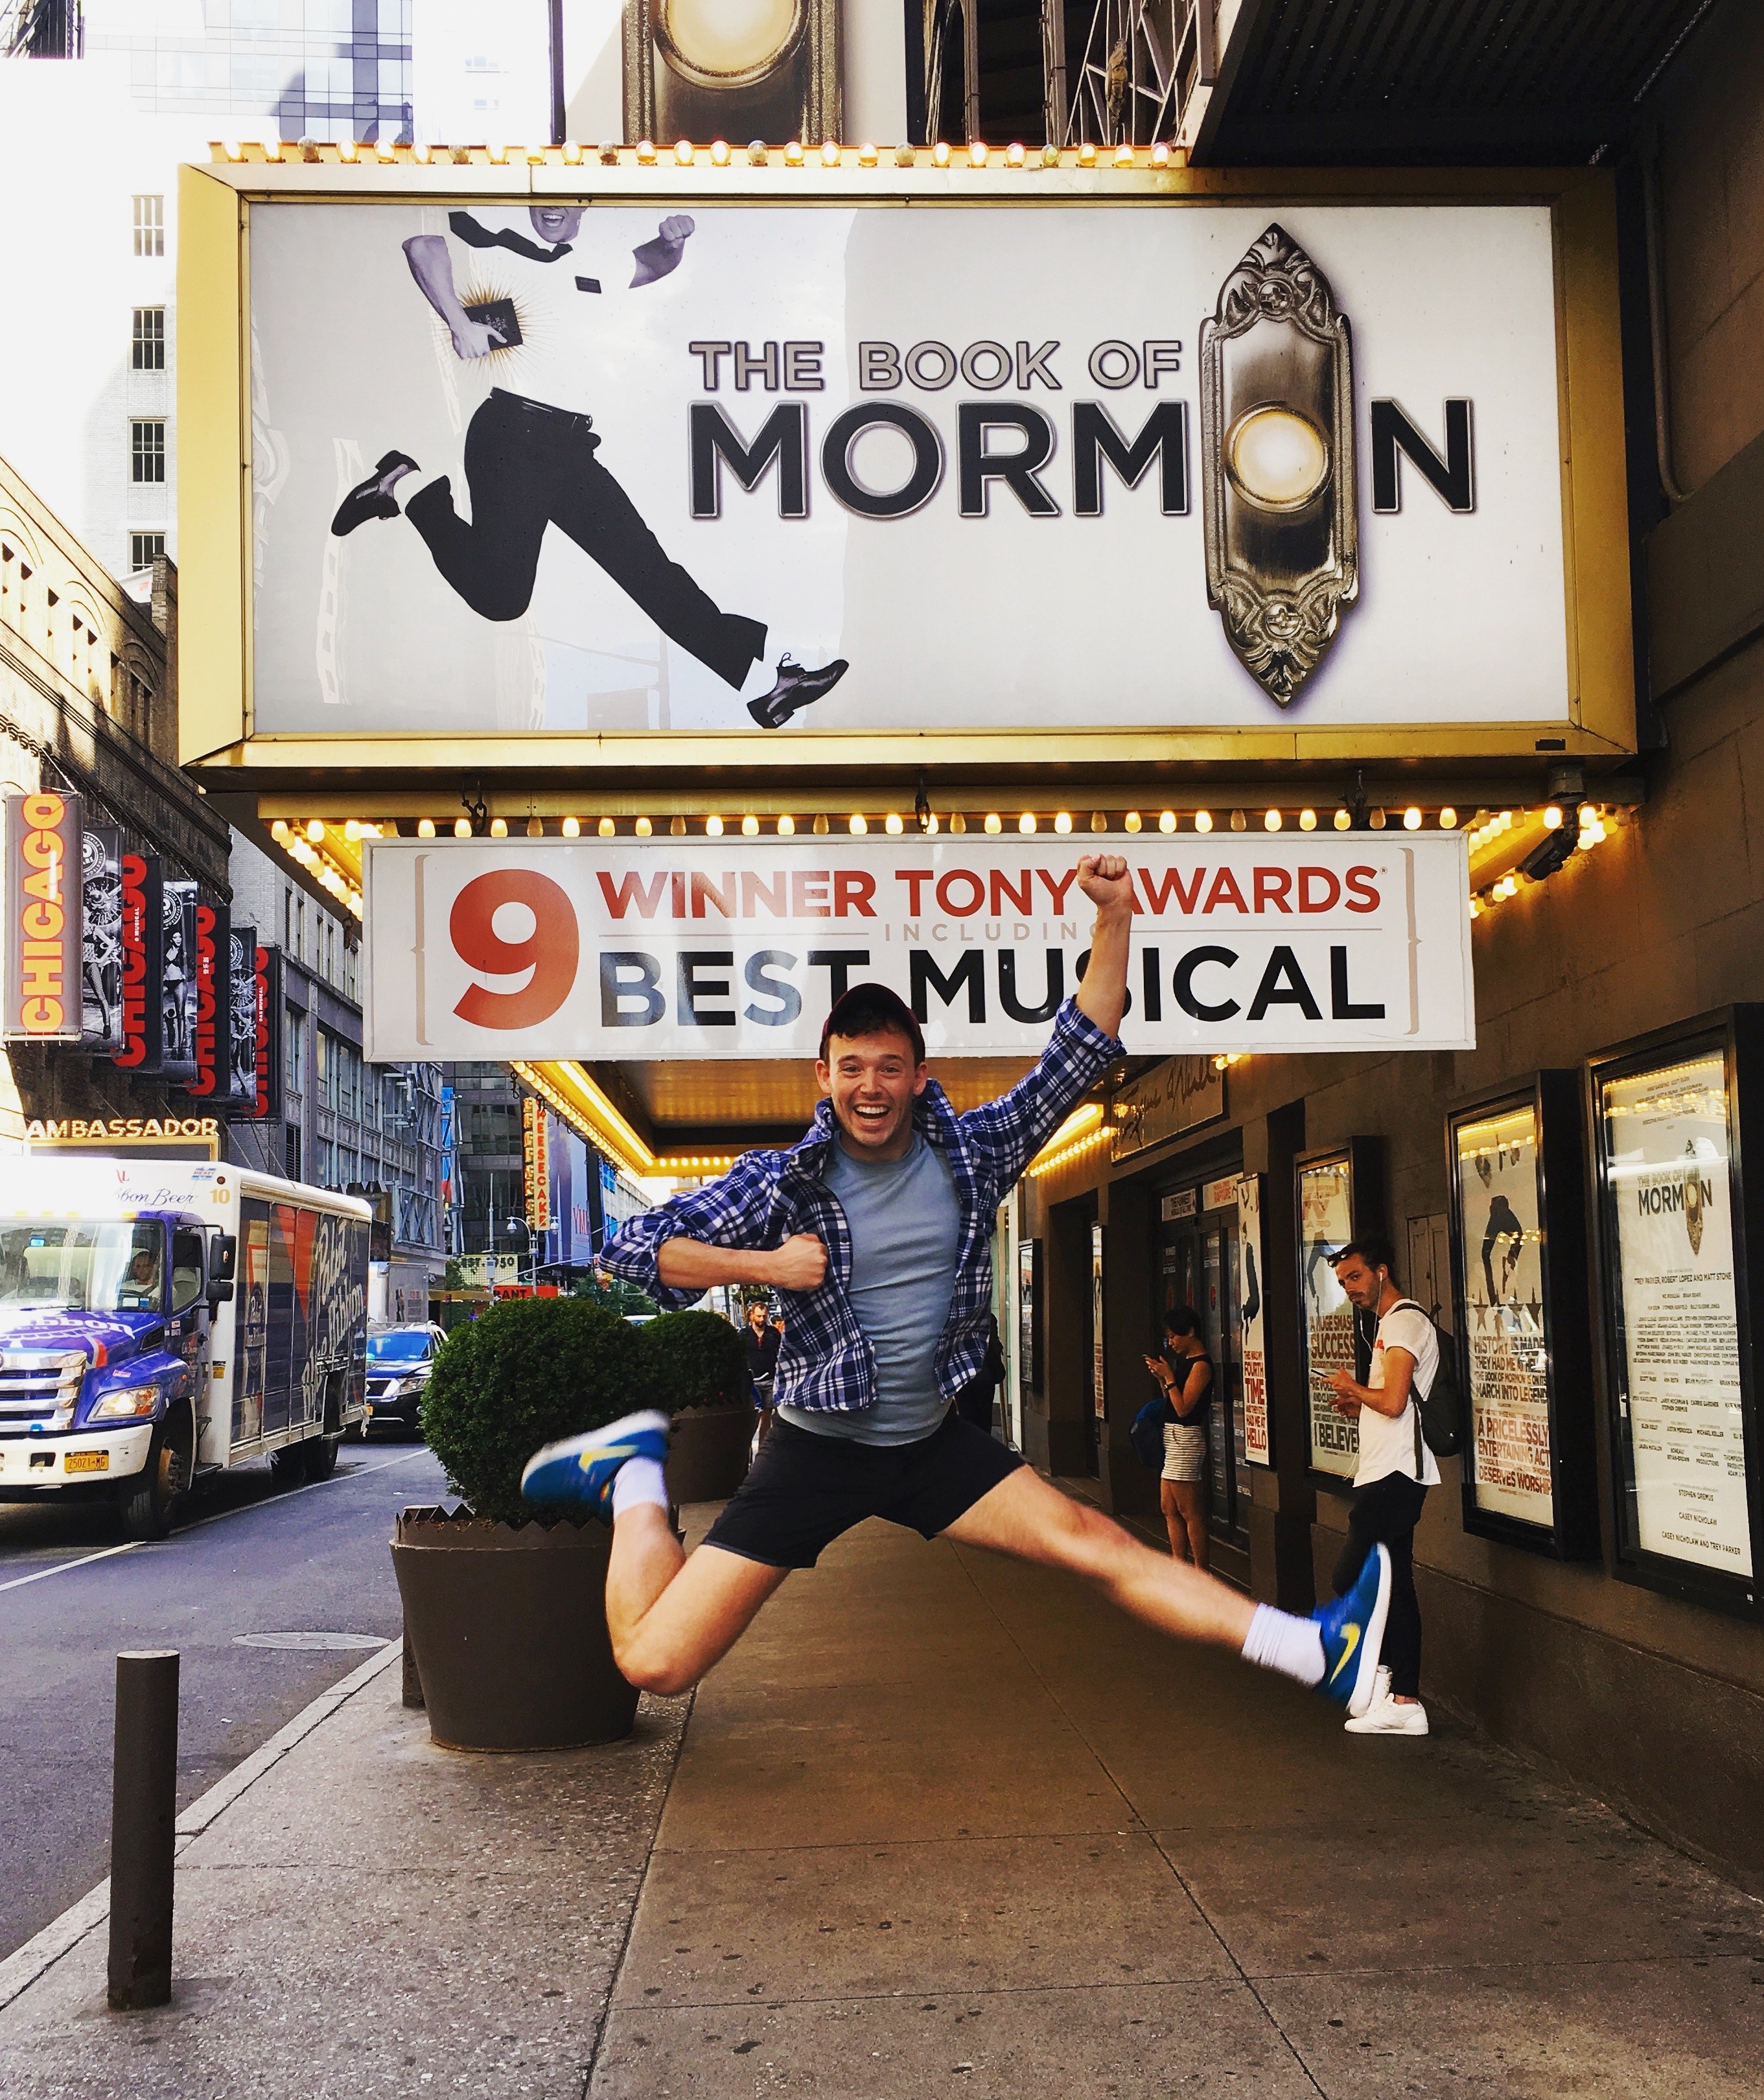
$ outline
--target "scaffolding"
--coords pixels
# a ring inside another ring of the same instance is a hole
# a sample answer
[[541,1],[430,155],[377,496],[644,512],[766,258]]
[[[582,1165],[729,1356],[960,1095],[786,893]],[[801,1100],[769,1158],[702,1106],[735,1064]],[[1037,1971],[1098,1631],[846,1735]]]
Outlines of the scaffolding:
[[1211,87],[1216,75],[1217,0],[1095,0],[1078,63],[1069,67],[1066,0],[1042,0],[1043,39],[1047,136],[1055,145],[1142,146],[1178,141],[1187,105],[1197,88]]

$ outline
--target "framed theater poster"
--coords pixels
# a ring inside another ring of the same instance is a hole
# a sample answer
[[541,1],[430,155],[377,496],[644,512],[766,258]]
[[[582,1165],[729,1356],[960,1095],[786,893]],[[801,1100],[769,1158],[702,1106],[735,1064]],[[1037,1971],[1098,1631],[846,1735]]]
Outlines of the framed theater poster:
[[1355,1236],[1383,1228],[1383,1140],[1377,1138],[1356,1138],[1339,1148],[1301,1157],[1294,1164],[1300,1309],[1299,1338],[1308,1398],[1312,1473],[1351,1480],[1358,1464],[1357,1423],[1336,1411],[1331,1378],[1344,1368],[1362,1381],[1367,1374],[1369,1342],[1335,1277],[1333,1260]]
[[1747,1257],[1757,1195],[1747,1196],[1741,1161],[1764,1140],[1757,1118],[1764,1008],[1729,1008],[1676,1035],[1651,1037],[1589,1065],[1599,1195],[1607,1386],[1610,1396],[1619,1570],[1650,1585],[1755,1613],[1760,1539],[1757,1382],[1751,1355],[1758,1315]]
[[1462,1499],[1466,1530],[1567,1559],[1597,1552],[1598,1541],[1577,1074],[1556,1070],[1538,1073],[1528,1085],[1466,1104],[1448,1116],[1448,1169],[1452,1192],[1450,1225],[1459,1379],[1466,1415]]
[[1242,1393],[1243,1457],[1247,1462],[1266,1467],[1273,1464],[1265,1337],[1263,1282],[1266,1268],[1262,1229],[1262,1176],[1246,1172],[1235,1180],[1241,1279],[1238,1297]]
[[1017,1242],[1019,1363],[1022,1383],[1027,1388],[1039,1392],[1042,1382],[1038,1311],[1039,1291],[1041,1240],[1026,1237]]

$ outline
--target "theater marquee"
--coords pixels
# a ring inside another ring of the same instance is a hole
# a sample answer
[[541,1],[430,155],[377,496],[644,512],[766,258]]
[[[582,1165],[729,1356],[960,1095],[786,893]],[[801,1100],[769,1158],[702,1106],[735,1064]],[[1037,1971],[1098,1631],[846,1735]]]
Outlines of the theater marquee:
[[1059,738],[1061,757],[1118,757],[1230,738],[1238,756],[1613,752],[1633,743],[1621,483],[1607,193],[1580,176],[1542,196],[1467,177],[1426,198],[1318,194],[1312,180],[1025,172],[607,170],[245,167],[185,171],[183,432],[188,757],[232,750],[248,765],[418,763],[444,739],[447,761],[611,766],[708,753],[770,766],[875,760],[910,739],[916,761]]
[[[365,841],[365,1054],[372,1060],[813,1057],[827,1007],[849,983],[880,980],[910,1001],[934,1056],[1034,1055],[1086,966],[1095,912],[1078,889],[1074,842],[939,836],[911,840]],[[1131,1053],[1468,1048],[1475,1041],[1463,836],[1396,833],[1127,841],[1136,904],[1124,1040]]]

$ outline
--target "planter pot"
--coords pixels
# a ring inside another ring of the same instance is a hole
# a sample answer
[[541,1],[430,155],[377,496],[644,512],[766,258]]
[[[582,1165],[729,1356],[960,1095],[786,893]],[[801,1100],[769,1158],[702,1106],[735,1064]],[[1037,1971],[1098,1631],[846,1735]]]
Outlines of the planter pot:
[[491,1752],[562,1749],[611,1741],[629,1734],[639,1695],[616,1670],[606,1623],[604,1590],[611,1532],[597,1520],[508,1525],[438,1508],[418,1507],[399,1515],[391,1552],[433,1739],[446,1748]]
[[675,1414],[665,1471],[670,1497],[676,1504],[724,1500],[733,1495],[745,1477],[756,1418],[752,1405],[740,1405],[686,1410]]

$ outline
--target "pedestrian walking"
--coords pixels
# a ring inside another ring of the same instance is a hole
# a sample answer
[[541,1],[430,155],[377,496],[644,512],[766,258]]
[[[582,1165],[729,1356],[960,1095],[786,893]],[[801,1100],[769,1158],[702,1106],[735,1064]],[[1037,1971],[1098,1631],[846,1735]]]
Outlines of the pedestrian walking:
[[1005,1379],[1006,1371],[1002,1342],[995,1316],[988,1315],[986,1351],[978,1375],[956,1396],[955,1408],[964,1418],[990,1436],[993,1433],[994,1400],[997,1390]]
[[1392,1585],[1378,1675],[1371,1708],[1347,1723],[1350,1732],[1426,1736],[1429,1721],[1419,1696],[1422,1627],[1413,1574],[1413,1537],[1429,1488],[1440,1481],[1437,1462],[1422,1436],[1418,1401],[1430,1394],[1440,1368],[1438,1335],[1431,1319],[1415,1301],[1404,1298],[1394,1276],[1394,1251],[1380,1236],[1367,1236],[1347,1243],[1333,1259],[1337,1279],[1354,1308],[1378,1321],[1367,1381],[1362,1385],[1344,1370],[1333,1374],[1337,1410],[1359,1421],[1359,1454],[1348,1522],[1348,1539],[1334,1571],[1332,1586],[1338,1596],[1352,1590],[1370,1554],[1381,1546],[1388,1551]]
[[759,1417],[755,1442],[756,1449],[764,1444],[773,1424],[775,1371],[782,1339],[780,1326],[770,1321],[766,1303],[760,1299],[748,1303],[746,1337],[747,1361],[754,1405]]
[[789,1321],[775,1374],[776,1426],[746,1480],[690,1557],[670,1529],[664,1474],[668,1419],[650,1411],[541,1449],[527,1467],[523,1486],[535,1502],[577,1502],[612,1518],[606,1608],[615,1660],[630,1682],[659,1692],[688,1688],[727,1652],[778,1586],[847,1530],[870,1516],[1079,1576],[1132,1616],[1171,1636],[1224,1648],[1308,1684],[1357,1714],[1369,1704],[1390,1587],[1388,1555],[1371,1554],[1352,1592],[1306,1619],[1252,1602],[1191,1564],[1153,1551],[1101,1512],[1065,1497],[999,1440],[982,1434],[950,1406],[983,1368],[993,1287],[990,1249],[999,1203],[1079,1100],[1119,1058],[1134,895],[1124,858],[1082,856],[1075,885],[1097,910],[1087,968],[1036,1066],[1004,1096],[958,1115],[928,1070],[919,1021],[892,990],[860,983],[837,999],[824,1025],[816,1074],[823,1095],[809,1132],[793,1149],[749,1152],[719,1181],[681,1193],[628,1221],[602,1253],[603,1264],[673,1309],[720,1284],[759,1283],[780,1295]]
[[1194,1309],[1185,1306],[1165,1312],[1162,1322],[1163,1346],[1160,1353],[1144,1359],[1167,1404],[1168,1417],[1163,1425],[1164,1462],[1160,1484],[1160,1501],[1173,1557],[1206,1570],[1209,1564],[1209,1538],[1205,1488],[1214,1370]]

